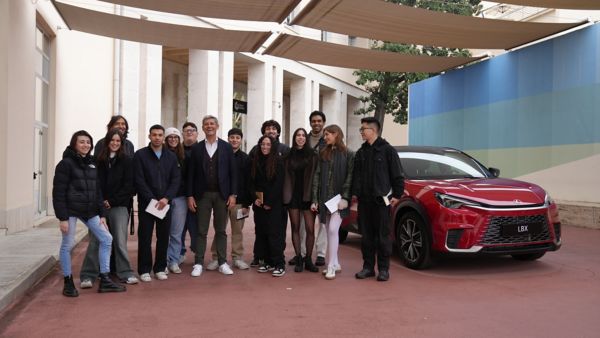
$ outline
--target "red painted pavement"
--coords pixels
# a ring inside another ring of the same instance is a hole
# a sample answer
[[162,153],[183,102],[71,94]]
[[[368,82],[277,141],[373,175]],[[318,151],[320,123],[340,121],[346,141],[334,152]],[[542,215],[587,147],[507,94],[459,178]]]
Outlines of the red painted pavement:
[[[344,271],[333,281],[326,281],[320,273],[294,273],[291,266],[283,278],[275,278],[268,274],[258,274],[254,268],[248,271],[235,270],[234,276],[225,276],[215,271],[206,271],[198,278],[189,277],[194,257],[188,256],[183,266],[184,273],[179,275],[170,274],[168,280],[128,286],[127,293],[111,294],[98,294],[95,289],[81,290],[78,299],[61,296],[62,278],[58,267],[39,284],[37,288],[0,316],[0,337],[47,337],[68,336],[91,337],[195,337],[298,336],[433,337],[600,337],[600,231],[568,227],[563,230],[563,249],[547,254],[537,262],[517,262],[508,257],[445,259],[429,270],[414,271],[404,268],[396,257],[392,259],[390,282],[354,279],[354,273],[361,269],[360,236],[350,235],[346,244],[340,246],[340,261]],[[245,229],[246,260],[250,261],[254,230],[252,222],[247,222]],[[82,242],[74,251],[74,271],[77,277],[87,242]],[[135,267],[137,244],[134,237],[130,237],[129,248]],[[293,255],[288,231],[287,259]]]

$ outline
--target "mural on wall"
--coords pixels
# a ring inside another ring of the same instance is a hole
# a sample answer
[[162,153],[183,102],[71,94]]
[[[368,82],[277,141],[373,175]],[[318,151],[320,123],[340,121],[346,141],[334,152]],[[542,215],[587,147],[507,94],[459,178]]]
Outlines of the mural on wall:
[[599,166],[600,142],[600,25],[594,25],[584,29],[485,61],[466,68],[449,72],[411,85],[409,92],[409,145],[425,145],[448,146],[467,151],[487,165],[501,168],[504,177],[520,177],[577,161],[592,158]]

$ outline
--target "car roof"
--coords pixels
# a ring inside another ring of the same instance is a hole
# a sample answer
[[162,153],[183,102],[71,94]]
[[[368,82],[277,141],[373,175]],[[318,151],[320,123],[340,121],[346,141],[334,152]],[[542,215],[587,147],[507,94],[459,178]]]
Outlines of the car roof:
[[397,152],[416,152],[425,153],[438,154],[442,155],[447,152],[460,152],[460,150],[448,147],[425,146],[394,146]]

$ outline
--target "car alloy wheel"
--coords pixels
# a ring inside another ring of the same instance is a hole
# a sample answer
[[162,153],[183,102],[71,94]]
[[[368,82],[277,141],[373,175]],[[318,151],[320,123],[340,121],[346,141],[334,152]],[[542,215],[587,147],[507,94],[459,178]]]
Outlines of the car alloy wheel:
[[430,255],[430,247],[429,236],[425,227],[425,223],[416,212],[408,212],[401,217],[397,230],[397,243],[400,254],[403,261],[406,266],[412,269],[422,269],[428,267],[431,262]]

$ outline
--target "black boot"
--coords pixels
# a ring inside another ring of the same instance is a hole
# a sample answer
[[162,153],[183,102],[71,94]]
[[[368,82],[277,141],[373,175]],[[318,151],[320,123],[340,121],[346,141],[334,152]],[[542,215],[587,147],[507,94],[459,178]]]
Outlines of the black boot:
[[318,272],[318,267],[313,264],[311,257],[308,256],[304,258],[305,269],[308,271],[313,272]]
[[69,297],[78,297],[78,292],[74,284],[73,280],[72,275],[68,275],[70,276],[64,276],[64,282],[63,295]]
[[294,259],[295,263],[294,271],[297,272],[301,272],[304,270],[304,266],[302,261],[302,257],[301,255],[297,255]]
[[99,293],[112,292],[122,292],[126,291],[126,290],[125,286],[120,285],[113,282],[108,273],[101,273],[100,276],[100,281],[98,291]]

